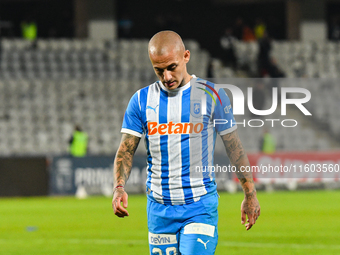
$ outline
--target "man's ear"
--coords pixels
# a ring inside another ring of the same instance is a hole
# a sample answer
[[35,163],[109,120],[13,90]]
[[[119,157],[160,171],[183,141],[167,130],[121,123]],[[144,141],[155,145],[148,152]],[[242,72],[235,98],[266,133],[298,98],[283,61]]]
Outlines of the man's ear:
[[187,49],[184,53],[184,62],[187,63],[189,62],[190,58],[190,51],[188,50]]

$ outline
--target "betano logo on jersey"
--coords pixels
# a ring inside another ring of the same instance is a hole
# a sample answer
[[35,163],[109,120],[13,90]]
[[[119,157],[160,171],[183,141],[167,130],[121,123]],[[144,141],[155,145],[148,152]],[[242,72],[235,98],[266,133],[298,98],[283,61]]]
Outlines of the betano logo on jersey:
[[190,134],[195,133],[197,134],[202,132],[204,126],[203,123],[175,123],[171,121],[168,123],[164,124],[160,124],[156,122],[148,122],[148,135],[163,135],[182,134]]

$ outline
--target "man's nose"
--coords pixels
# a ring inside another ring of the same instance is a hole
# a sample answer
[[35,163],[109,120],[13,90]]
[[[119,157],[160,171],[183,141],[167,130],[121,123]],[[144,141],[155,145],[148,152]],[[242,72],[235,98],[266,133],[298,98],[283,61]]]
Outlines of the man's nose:
[[166,82],[171,81],[172,76],[170,71],[166,70],[164,70],[164,79]]

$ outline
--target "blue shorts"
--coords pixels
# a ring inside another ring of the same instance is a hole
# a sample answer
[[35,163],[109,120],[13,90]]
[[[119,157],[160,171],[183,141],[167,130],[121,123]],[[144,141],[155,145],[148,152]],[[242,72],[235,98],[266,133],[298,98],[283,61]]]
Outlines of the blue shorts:
[[217,206],[218,208],[218,192],[201,197],[199,201],[190,204],[178,205],[166,205],[155,202],[148,199],[147,206],[147,210],[149,237],[150,254],[163,255],[198,255],[210,255],[214,254],[216,248],[218,237],[217,227],[218,217]]

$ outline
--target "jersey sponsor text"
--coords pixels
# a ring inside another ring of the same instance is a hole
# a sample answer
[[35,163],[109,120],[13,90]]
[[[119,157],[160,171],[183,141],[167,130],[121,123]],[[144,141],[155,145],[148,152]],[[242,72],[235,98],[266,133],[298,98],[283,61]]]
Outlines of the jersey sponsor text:
[[171,121],[168,123],[164,124],[160,124],[156,122],[148,122],[148,126],[149,136],[154,135],[162,135],[181,134],[188,134],[195,133],[197,134],[202,132],[203,128],[203,123],[174,123]]

